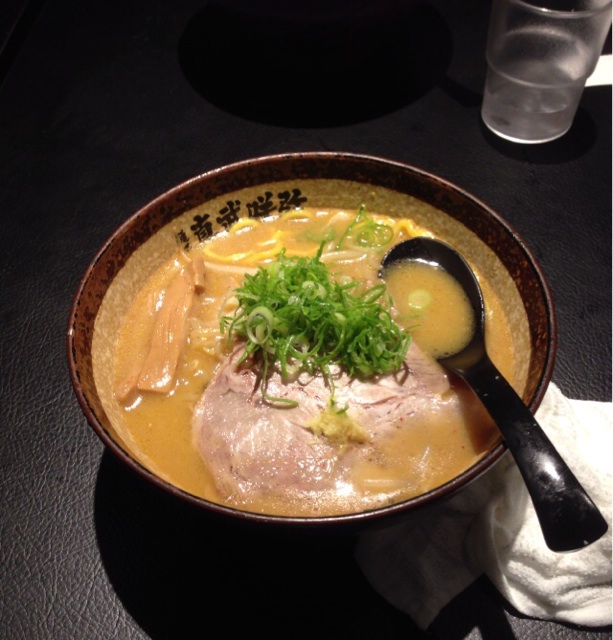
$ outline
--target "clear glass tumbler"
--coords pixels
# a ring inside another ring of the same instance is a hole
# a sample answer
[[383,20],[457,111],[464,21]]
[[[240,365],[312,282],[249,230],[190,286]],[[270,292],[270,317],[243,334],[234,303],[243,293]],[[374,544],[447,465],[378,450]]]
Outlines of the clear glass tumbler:
[[541,143],[551,141],[565,134],[571,126],[587,79],[595,68],[611,24],[611,0],[493,0],[486,52],[488,67],[481,114],[487,127],[502,138],[521,143]]

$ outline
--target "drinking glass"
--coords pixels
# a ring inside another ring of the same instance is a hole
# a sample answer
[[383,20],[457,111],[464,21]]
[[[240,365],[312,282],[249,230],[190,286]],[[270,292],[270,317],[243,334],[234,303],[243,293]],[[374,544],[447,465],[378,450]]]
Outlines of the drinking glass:
[[593,71],[600,55],[611,24],[611,0],[493,0],[486,50],[488,67],[481,113],[484,122],[490,130],[503,138],[519,143],[541,143],[551,141],[565,134],[571,126],[587,79]]

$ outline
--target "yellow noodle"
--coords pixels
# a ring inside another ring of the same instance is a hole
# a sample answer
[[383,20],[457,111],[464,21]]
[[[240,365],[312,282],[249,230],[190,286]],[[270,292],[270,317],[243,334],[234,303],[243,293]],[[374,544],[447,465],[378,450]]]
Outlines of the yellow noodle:
[[260,253],[251,252],[248,258],[246,258],[247,264],[252,265],[258,264],[277,257],[282,250],[284,246],[280,243],[276,243],[273,247],[265,251],[258,252]]
[[206,269],[213,271],[224,273],[243,275],[248,273],[253,275],[257,270],[257,268],[241,264],[232,265],[226,264],[222,264],[215,262],[205,261],[204,264]]
[[339,221],[345,222],[346,220],[350,220],[355,218],[355,213],[351,214],[341,211],[339,211],[331,216],[327,226],[330,226]]
[[307,211],[295,210],[283,213],[281,217],[284,220],[309,220],[314,216],[313,212]]
[[236,233],[245,229],[251,229],[262,224],[259,220],[251,218],[240,218],[237,222],[233,224],[228,233],[231,235],[237,234]]
[[393,226],[395,234],[398,235],[403,234],[409,237],[413,237],[419,235],[426,235],[431,237],[432,234],[423,230],[420,226],[415,224],[413,220],[406,218],[399,218],[394,222]]
[[267,247],[271,247],[260,252],[252,251],[247,254],[244,259],[250,265],[256,265],[261,262],[275,258],[280,254],[284,247],[284,240],[286,235],[282,230],[277,230],[271,239],[260,243],[258,246],[262,248]]
[[368,254],[362,251],[354,250],[344,250],[340,251],[334,251],[322,254],[321,258],[321,262],[326,263],[339,263],[348,264],[366,259]]
[[221,255],[213,251],[210,244],[205,244],[202,250],[206,257],[211,258],[217,261],[222,263],[233,262],[237,262],[243,259],[252,252],[242,253],[235,253],[228,256]]

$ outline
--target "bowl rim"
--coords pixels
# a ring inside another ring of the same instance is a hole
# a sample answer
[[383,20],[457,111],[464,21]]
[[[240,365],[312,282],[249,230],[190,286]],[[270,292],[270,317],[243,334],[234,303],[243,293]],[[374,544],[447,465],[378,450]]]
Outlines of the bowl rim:
[[[137,209],[103,242],[81,277],[71,303],[65,339],[70,379],[81,409],[89,425],[108,450],[141,477],[166,493],[212,514],[245,523],[288,526],[307,530],[318,529],[326,525],[348,529],[360,528],[409,513],[420,507],[445,500],[489,470],[508,451],[503,439],[469,468],[451,480],[423,494],[392,504],[361,512],[326,516],[286,516],[258,513],[231,507],[196,496],[159,477],[130,455],[116,442],[98,418],[80,382],[79,365],[75,344],[76,319],[81,301],[96,266],[116,240],[138,220],[164,202],[192,187],[220,176],[224,177],[246,168],[260,169],[281,162],[311,162],[324,161],[351,162],[397,170],[451,191],[487,214],[509,235],[527,259],[538,283],[546,311],[548,330],[543,371],[528,408],[535,413],[544,396],[552,376],[557,349],[558,334],[556,312],[550,287],[542,268],[532,251],[511,224],[484,202],[453,182],[410,164],[375,155],[338,151],[303,151],[266,155],[240,160],[211,169],[187,179],[164,191]],[[205,199],[195,205],[189,203],[183,211],[175,212],[171,220],[207,200]],[[275,181],[274,178],[254,181],[254,185]],[[234,186],[225,190],[225,194],[241,187]],[[315,179],[335,179],[323,176]]]

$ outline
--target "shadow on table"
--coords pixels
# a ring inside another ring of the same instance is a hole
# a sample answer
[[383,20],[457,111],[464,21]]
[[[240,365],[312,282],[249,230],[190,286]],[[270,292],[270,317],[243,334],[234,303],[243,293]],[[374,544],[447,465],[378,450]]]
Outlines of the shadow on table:
[[497,136],[486,127],[481,119],[480,126],[484,137],[489,144],[500,153],[510,158],[535,164],[560,164],[585,155],[596,141],[597,133],[594,122],[587,111],[579,107],[572,126],[565,135],[551,142],[539,144],[525,144],[508,141]]
[[192,506],[148,485],[136,474],[120,465],[110,453],[104,453],[95,494],[95,524],[102,561],[112,586],[129,614],[152,639],[187,639],[221,635],[232,638],[251,637],[254,631],[267,638],[328,638],[343,639],[427,638],[407,617],[394,609],[372,591],[353,560],[353,538],[344,536],[323,538],[312,534],[280,535],[246,526],[231,526],[224,522],[204,516]]
[[486,580],[479,580],[449,604],[426,633],[418,629],[410,618],[387,603],[370,586],[354,561],[354,538],[343,535],[324,537],[309,533],[292,534],[235,525],[204,515],[195,508],[151,486],[105,451],[98,476],[95,499],[95,524],[102,562],[112,586],[132,619],[154,640],[201,638],[212,629],[222,628],[228,637],[248,637],[256,629],[267,638],[381,640],[395,639],[410,640],[509,640],[522,637],[606,638],[606,633],[572,635],[568,627],[540,622],[505,613],[509,608]]
[[300,127],[325,127],[360,122],[394,111],[418,98],[434,86],[445,73],[452,54],[451,35],[443,19],[425,0],[382,0],[356,3],[352,9],[336,15],[315,19],[297,15],[276,17],[255,15],[235,10],[221,1],[206,4],[190,21],[181,37],[178,54],[183,73],[194,89],[206,99],[226,111],[248,119],[281,126]]

